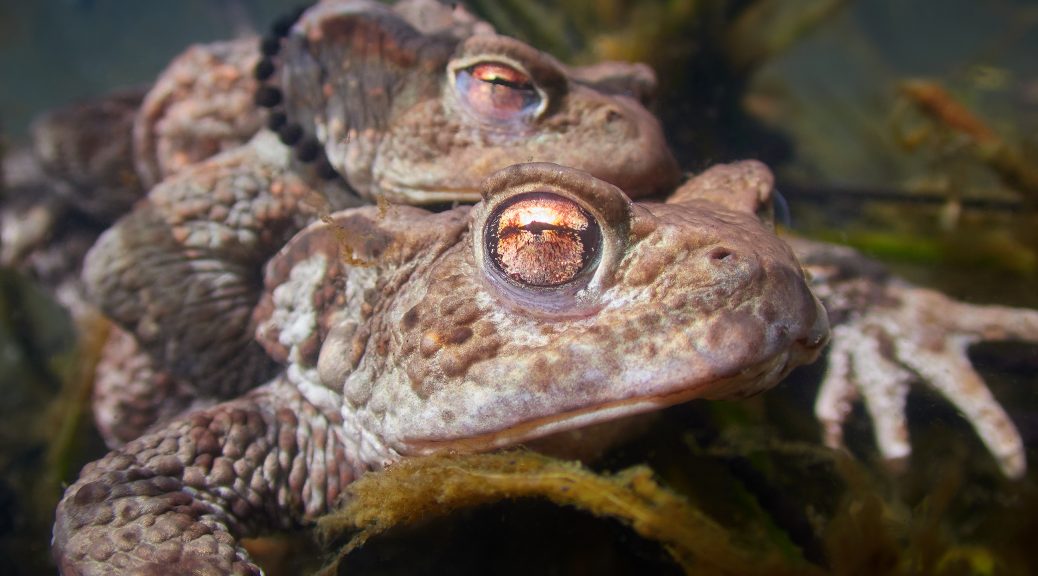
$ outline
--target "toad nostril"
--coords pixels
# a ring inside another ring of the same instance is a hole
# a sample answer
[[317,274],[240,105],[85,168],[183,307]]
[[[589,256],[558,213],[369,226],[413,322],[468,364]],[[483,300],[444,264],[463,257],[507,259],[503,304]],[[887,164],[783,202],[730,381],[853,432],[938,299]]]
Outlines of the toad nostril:
[[609,123],[617,122],[622,118],[622,114],[617,110],[613,108],[608,108],[605,113],[605,121]]
[[711,250],[708,255],[709,259],[714,261],[723,262],[729,259],[733,255],[732,251],[727,248],[722,247],[718,247]]

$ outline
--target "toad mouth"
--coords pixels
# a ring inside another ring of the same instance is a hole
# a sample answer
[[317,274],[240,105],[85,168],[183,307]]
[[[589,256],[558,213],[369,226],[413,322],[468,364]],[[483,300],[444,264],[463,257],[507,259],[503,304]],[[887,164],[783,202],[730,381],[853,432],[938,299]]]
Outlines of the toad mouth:
[[704,382],[665,385],[664,389],[677,390],[668,393],[638,396],[582,407],[572,410],[520,422],[503,429],[462,438],[428,439],[404,439],[401,454],[408,455],[425,455],[447,451],[466,452],[482,452],[515,445],[554,434],[635,415],[659,410],[696,399],[707,399],[717,397],[716,391],[737,389],[748,382],[760,382],[749,395],[770,388],[770,383],[779,381],[802,362],[796,361],[802,354],[815,355],[822,347],[805,346],[800,351],[794,350],[778,354],[732,376]]
[[384,180],[379,183],[378,188],[383,191],[407,199],[408,203],[416,205],[442,204],[473,204],[479,202],[482,198],[482,193],[479,188],[469,187],[458,187],[402,183],[397,181]]

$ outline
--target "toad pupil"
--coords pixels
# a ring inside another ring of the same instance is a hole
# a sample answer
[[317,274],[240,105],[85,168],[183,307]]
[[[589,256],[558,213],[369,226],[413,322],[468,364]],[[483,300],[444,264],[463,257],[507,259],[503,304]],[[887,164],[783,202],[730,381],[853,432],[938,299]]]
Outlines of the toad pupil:
[[555,287],[571,282],[587,267],[597,253],[601,240],[599,228],[591,216],[573,201],[550,194],[532,194],[519,196],[499,207],[489,222],[487,240],[489,251],[497,268],[514,281],[533,287]]

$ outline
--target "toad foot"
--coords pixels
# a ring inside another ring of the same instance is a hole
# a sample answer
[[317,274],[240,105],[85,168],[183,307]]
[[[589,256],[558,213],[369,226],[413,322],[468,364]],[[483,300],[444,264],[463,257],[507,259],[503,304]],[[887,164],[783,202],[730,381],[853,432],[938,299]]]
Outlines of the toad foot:
[[911,454],[905,410],[910,383],[920,382],[947,398],[973,427],[1006,476],[1014,479],[1024,476],[1026,464],[1023,442],[1014,424],[973,367],[968,356],[968,347],[981,341],[1010,340],[1038,342],[1038,311],[999,306],[984,306],[964,303],[893,277],[852,250],[793,239],[794,250],[814,276],[812,286],[831,314],[833,326],[828,368],[815,405],[815,414],[822,424],[825,443],[833,448],[843,446],[843,427],[856,400],[861,397],[873,421],[878,448],[885,459],[895,461],[907,458]]

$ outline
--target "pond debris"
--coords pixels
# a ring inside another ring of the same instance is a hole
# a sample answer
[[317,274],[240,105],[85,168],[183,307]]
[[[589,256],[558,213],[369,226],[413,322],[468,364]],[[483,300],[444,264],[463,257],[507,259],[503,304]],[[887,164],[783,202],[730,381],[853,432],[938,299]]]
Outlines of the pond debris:
[[330,214],[325,213],[320,216],[321,221],[330,227],[335,235],[338,244],[340,257],[343,262],[350,266],[365,268],[375,266],[375,261],[366,259],[356,256],[356,252],[352,244],[351,235],[345,227],[335,221]]
[[16,574],[49,574],[55,571],[48,548],[55,508],[65,486],[85,463],[102,455],[100,441],[93,432],[89,410],[95,362],[107,334],[108,324],[98,314],[74,325],[68,313],[46,295],[42,289],[24,275],[0,265],[0,371],[3,375],[4,396],[0,406],[0,524],[0,558],[14,558]]
[[[743,406],[727,405],[718,419],[716,407],[711,406],[711,417],[721,429],[720,437],[704,446],[686,436],[697,481],[717,475],[710,486],[724,486],[725,494],[716,497],[736,501],[739,489],[758,501],[743,508],[749,513],[729,516],[752,518],[750,527],[771,524],[791,537],[804,556],[833,576],[910,575],[955,576],[962,575],[1033,574],[1037,560],[1034,548],[1019,543],[1033,541],[1038,493],[1032,483],[988,484],[982,488],[970,466],[969,450],[949,440],[946,428],[931,431],[918,439],[941,458],[896,474],[886,467],[859,460],[845,450],[829,450],[812,443],[778,440],[766,430],[747,430],[739,415],[746,413]],[[781,517],[783,512],[805,516],[820,548],[812,555],[812,545],[793,537],[794,524]],[[713,461],[726,463],[720,471],[704,464]],[[746,523],[737,526],[725,524],[731,530],[748,531]],[[765,506],[770,493],[782,501]],[[752,506],[762,505],[762,513],[752,513]]]
[[792,558],[775,547],[748,547],[737,544],[737,537],[688,502],[685,498],[659,484],[648,466],[635,466],[613,474],[596,474],[578,463],[559,460],[523,450],[499,453],[467,455],[449,454],[411,458],[365,475],[349,486],[344,506],[318,521],[318,535],[326,544],[352,532],[349,540],[339,551],[336,558],[320,572],[325,575],[336,574],[340,561],[371,538],[397,526],[409,525],[431,517],[442,516],[459,509],[515,498],[541,498],[561,506],[571,506],[593,515],[618,519],[644,538],[658,542],[687,574],[750,575],[823,574],[818,568],[797,557]]
[[978,117],[938,82],[927,80],[909,80],[900,85],[900,93],[923,115],[947,130],[965,136],[972,143],[971,151],[974,157],[991,169],[1005,185],[1023,194],[1033,203],[1038,201],[1038,170],[1018,149],[1001,138],[994,130]]
[[[342,263],[350,266],[366,268],[376,265],[376,260],[368,260],[358,256],[352,238],[358,235],[352,233],[336,221],[329,209],[327,198],[317,190],[312,190],[302,199],[301,208],[307,213],[315,216],[331,229],[336,238]],[[379,197],[378,202],[378,211],[377,221],[382,221],[389,209],[388,202]],[[368,239],[362,235],[360,239]]]
[[50,422],[55,425],[51,429],[53,435],[47,450],[47,481],[52,494],[61,497],[61,484],[72,479],[81,463],[84,440],[83,427],[92,425],[91,406],[96,370],[112,328],[111,322],[97,311],[93,310],[76,319],[77,346],[72,353],[59,397],[50,410]]
[[852,576],[878,574],[905,576],[920,574],[939,576],[970,575],[1017,574],[1020,567],[1003,563],[992,548],[979,544],[960,543],[948,531],[946,524],[954,499],[961,498],[964,480],[962,457],[942,466],[916,505],[909,505],[893,494],[901,492],[888,485],[890,479],[870,473],[863,465],[845,454],[840,454],[835,461],[839,475],[846,483],[847,488],[838,507],[819,530],[824,533],[831,574],[835,576]]

